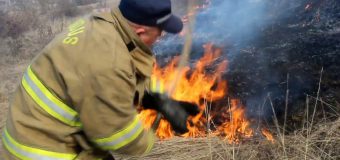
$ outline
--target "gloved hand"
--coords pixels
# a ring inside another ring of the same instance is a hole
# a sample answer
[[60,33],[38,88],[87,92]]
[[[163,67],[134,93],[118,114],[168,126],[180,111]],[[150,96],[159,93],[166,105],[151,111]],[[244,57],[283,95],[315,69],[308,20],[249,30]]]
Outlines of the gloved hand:
[[163,94],[157,93],[151,93],[145,92],[142,101],[142,106],[146,109],[153,109],[162,113],[165,118],[169,121],[174,131],[181,134],[188,132],[188,129],[186,124],[188,116],[190,115],[194,116],[198,114],[200,111],[197,105],[192,103],[181,101],[174,100]]

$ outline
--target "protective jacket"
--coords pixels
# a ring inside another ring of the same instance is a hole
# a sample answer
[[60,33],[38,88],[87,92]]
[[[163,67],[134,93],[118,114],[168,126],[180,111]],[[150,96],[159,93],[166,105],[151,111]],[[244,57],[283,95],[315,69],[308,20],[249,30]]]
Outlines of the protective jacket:
[[[154,142],[154,134],[150,131],[145,130],[138,117],[136,107],[139,103],[149,80],[154,60],[152,53],[149,49],[132,30],[118,9],[112,9],[111,13],[103,13],[78,20],[69,26],[67,31],[59,35],[48,45],[42,51],[29,66],[24,74],[20,85],[11,104],[6,125],[2,135],[2,140],[5,150],[5,159],[54,160],[61,160],[82,159],[80,155],[82,149],[75,135],[80,135],[89,141],[90,146],[102,150],[134,155],[141,155],[150,151]],[[97,158],[95,154],[91,152],[92,159]]]

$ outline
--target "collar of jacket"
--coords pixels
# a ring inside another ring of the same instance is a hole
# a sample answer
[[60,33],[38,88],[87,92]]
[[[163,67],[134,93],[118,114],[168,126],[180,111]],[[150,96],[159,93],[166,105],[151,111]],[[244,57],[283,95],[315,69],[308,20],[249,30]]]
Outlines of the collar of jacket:
[[138,36],[131,28],[127,22],[127,21],[122,15],[118,8],[112,8],[111,10],[111,14],[107,13],[100,14],[95,16],[103,19],[106,21],[113,23],[115,27],[121,36],[126,45],[132,42],[135,46],[135,49],[134,49],[130,52],[135,66],[138,73],[142,74],[143,76],[150,77],[152,72],[153,65],[155,61],[155,59],[152,52],[149,47],[144,44]]

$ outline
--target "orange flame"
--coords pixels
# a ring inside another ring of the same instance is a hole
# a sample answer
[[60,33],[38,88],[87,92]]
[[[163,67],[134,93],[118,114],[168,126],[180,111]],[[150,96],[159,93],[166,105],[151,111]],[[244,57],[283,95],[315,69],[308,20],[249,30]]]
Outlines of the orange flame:
[[273,136],[267,129],[263,128],[261,131],[264,136],[265,136],[267,140],[272,141],[270,142],[274,143],[274,139]]
[[[156,131],[156,135],[161,139],[165,139],[170,138],[174,136],[174,134],[172,131],[170,124],[166,120],[162,119],[161,119],[158,127]],[[142,110],[139,115],[140,118],[143,123],[145,128],[151,128],[157,116],[157,112],[153,110],[151,110],[147,109],[149,110]]]
[[252,137],[253,135],[253,129],[250,128],[250,121],[246,119],[244,107],[240,106],[240,101],[236,99],[232,99],[231,101],[230,108],[228,111],[230,114],[230,121],[228,121],[222,124],[218,129],[221,133],[225,135],[225,140],[228,140],[229,143],[237,143],[239,142],[241,137],[248,138]]
[[[224,98],[227,93],[227,81],[222,79],[222,72],[226,71],[227,64],[227,60],[221,61],[219,59],[223,49],[214,47],[211,43],[209,43],[204,46],[204,54],[202,58],[200,58],[192,68],[188,66],[179,70],[177,66],[179,59],[178,57],[174,58],[169,64],[162,68],[157,65],[154,68],[152,78],[157,77],[157,80],[164,85],[165,91],[175,100],[185,101],[197,104],[199,107],[201,112],[195,117],[189,117],[191,123],[187,124],[189,131],[181,136],[185,137],[200,137],[206,135],[206,131],[211,129],[206,127],[206,124],[211,122],[213,115],[222,114],[220,113],[207,113],[206,106],[207,103],[203,103],[202,101],[210,103]],[[245,115],[245,109],[237,99],[232,99],[229,109],[226,111],[231,117],[224,117],[226,121],[220,126],[215,128],[214,135],[223,135],[229,143],[238,143],[241,138],[249,138],[253,136],[254,132],[250,126],[250,122]],[[161,139],[172,138],[174,134],[170,125],[171,124],[162,118],[156,131],[156,135]],[[151,127],[157,116],[156,112],[152,110],[142,110],[140,116],[146,128],[151,128]],[[264,132],[266,133],[265,137],[270,137],[270,132]],[[219,60],[218,65],[213,66],[217,60]],[[202,115],[209,114],[209,118]]]

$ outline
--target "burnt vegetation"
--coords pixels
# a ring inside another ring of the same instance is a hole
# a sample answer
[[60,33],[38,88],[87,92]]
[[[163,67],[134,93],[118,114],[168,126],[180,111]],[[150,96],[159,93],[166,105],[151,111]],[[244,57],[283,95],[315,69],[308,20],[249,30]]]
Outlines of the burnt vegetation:
[[[308,100],[311,106],[316,105],[317,112],[316,116],[318,120],[335,120],[339,115],[340,110],[339,105],[340,94],[339,90],[340,80],[340,21],[340,5],[339,1],[331,0],[315,0],[313,1],[306,1],[294,7],[289,8],[289,4],[280,4],[280,7],[284,7],[288,10],[277,9],[273,16],[280,17],[263,30],[258,38],[249,45],[240,50],[232,60],[230,66],[230,71],[227,75],[230,83],[230,92],[235,95],[249,101],[245,103],[251,106],[261,106],[265,98],[271,97],[281,123],[285,110],[285,104],[288,108],[288,113],[289,125],[286,126],[292,130],[301,127],[302,121],[306,111],[306,100]],[[254,103],[254,97],[258,100],[263,100]],[[270,109],[266,111],[271,112],[270,107],[264,107]],[[288,13],[289,12],[288,16],[282,16]],[[311,111],[315,108],[308,108]]]

